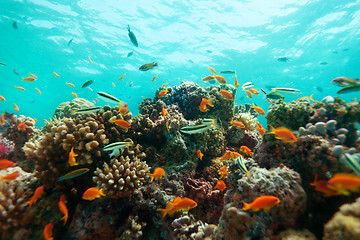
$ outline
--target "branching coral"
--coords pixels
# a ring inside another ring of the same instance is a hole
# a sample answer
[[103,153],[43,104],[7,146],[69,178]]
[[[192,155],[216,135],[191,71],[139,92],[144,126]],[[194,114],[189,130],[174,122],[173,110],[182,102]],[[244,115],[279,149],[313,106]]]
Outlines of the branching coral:
[[145,180],[146,174],[149,170],[148,165],[142,160],[145,156],[145,154],[141,152],[141,145],[136,145],[133,150],[125,149],[123,155],[119,159],[113,158],[110,162],[110,164],[104,163],[102,169],[98,168],[96,170],[94,173],[93,181],[98,184],[98,188],[103,188],[103,192],[109,197],[118,198],[130,195],[134,190],[142,186]]
[[32,139],[26,143],[23,149],[28,159],[35,161],[37,174],[41,183],[47,187],[51,187],[55,185],[59,177],[72,170],[68,162],[70,150],[74,147],[74,152],[79,155],[75,158],[81,165],[86,164],[90,164],[100,158],[103,154],[102,149],[109,141],[106,136],[105,133],[104,125],[99,123],[89,116],[83,119],[79,118],[75,119],[69,118],[65,118],[48,123],[44,128],[50,131],[45,131],[44,134]]

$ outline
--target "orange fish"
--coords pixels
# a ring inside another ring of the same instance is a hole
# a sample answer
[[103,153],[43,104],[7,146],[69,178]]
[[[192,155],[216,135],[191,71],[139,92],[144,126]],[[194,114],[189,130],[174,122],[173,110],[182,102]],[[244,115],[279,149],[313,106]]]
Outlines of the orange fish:
[[220,94],[226,99],[229,100],[233,100],[233,97],[232,96],[228,91],[224,90],[220,90]]
[[66,82],[66,84],[72,87],[75,87],[74,84]]
[[244,128],[245,128],[245,126],[242,122],[238,121],[231,120],[229,123],[236,127],[237,129]]
[[237,79],[237,75],[235,75],[234,84],[235,87],[238,88],[239,88],[239,84]]
[[161,88],[162,87],[164,87],[169,83],[166,83],[162,84]]
[[35,204],[39,198],[40,198],[44,191],[44,186],[40,186],[37,188],[36,189],[33,196],[32,196],[31,200],[26,203],[29,205],[30,208],[34,202]]
[[114,119],[116,120],[112,120],[108,122],[114,123],[118,126],[122,128],[131,128],[131,127],[130,123],[124,120],[120,119]]
[[248,98],[251,99],[252,99],[252,94],[249,90],[243,89],[246,93]]
[[220,176],[219,180],[220,179],[222,179],[226,177],[227,175],[227,167],[225,166],[223,166],[218,173]]
[[252,108],[260,115],[264,116],[265,114],[264,110],[260,107],[256,106],[255,105],[253,102],[253,106],[250,108]]
[[35,88],[39,95],[41,95],[42,94],[40,90],[36,87],[37,88]]
[[0,99],[1,101],[5,101],[5,97],[4,97],[0,95]]
[[43,235],[45,240],[53,240],[54,238],[52,236],[53,225],[54,224],[50,223],[46,225],[43,231]]
[[207,112],[208,110],[207,106],[214,107],[213,102],[213,101],[215,98],[208,99],[206,98],[202,98],[202,100],[200,104],[199,108],[201,112]]
[[14,109],[17,113],[19,111],[19,107],[15,104],[17,103],[14,103]]
[[10,167],[11,167],[17,163],[10,161],[6,159],[1,159],[0,162],[0,169],[6,169]]
[[55,72],[52,73],[57,77],[61,77]]
[[4,176],[2,176],[1,175],[0,180],[3,180],[8,181],[16,179],[20,174],[18,173],[20,172],[15,171],[15,172],[8,174]]
[[89,188],[83,193],[82,198],[85,200],[91,201],[95,199],[96,198],[100,198],[102,196],[107,196],[103,193],[103,189],[101,187],[100,191],[97,187],[93,187]]
[[125,72],[118,80],[119,81],[121,81],[124,77],[126,74]]
[[0,119],[0,123],[5,123],[6,122],[5,117],[5,113],[2,113]]
[[270,134],[274,134],[276,135],[275,138],[280,140],[285,143],[293,143],[297,141],[297,139],[294,135],[289,129],[282,127],[281,127],[274,129],[271,125],[270,127],[270,132],[267,133]]
[[30,75],[34,78],[35,78],[36,81],[37,77],[37,76],[31,73],[28,74]]
[[202,150],[197,150],[197,155],[200,160],[202,160],[202,159],[204,155],[201,151]]
[[310,100],[308,101],[313,100],[311,101],[315,100],[312,98],[313,94],[309,95],[311,96],[305,96],[301,97],[295,101],[298,102],[304,100]]
[[325,180],[317,180],[318,175],[315,175],[315,178],[313,183],[310,183],[311,186],[314,186],[316,191],[321,192],[325,194],[325,197],[333,196],[337,195],[339,195],[341,194],[337,191],[330,188],[328,182]]
[[74,147],[72,147],[70,153],[69,151],[69,155],[68,162],[70,166],[75,166],[79,164],[78,162],[77,164],[75,157],[79,155],[77,154],[75,154],[74,151]]
[[208,65],[208,69],[215,75],[216,75],[216,73],[215,69],[209,66]]
[[337,191],[341,194],[345,195],[349,195],[351,190],[351,192],[357,192],[360,188],[360,177],[351,174],[343,173],[337,173],[327,182],[329,187],[329,188]]
[[77,94],[74,92],[72,92],[72,95],[76,98],[78,98]]
[[219,75],[216,75],[214,76],[217,81],[221,84],[226,84],[226,81],[224,77]]
[[207,76],[201,79],[205,82],[210,81],[211,81],[215,79],[216,78],[212,75],[208,75],[210,76]]
[[162,108],[162,115],[165,116],[168,112],[164,109],[166,108]]
[[215,185],[214,189],[219,189],[221,192],[225,190],[224,189],[226,188],[226,185],[224,181],[222,180],[218,180],[216,186]]
[[65,203],[65,197],[66,196],[62,195],[58,203],[58,204],[60,210],[64,215],[60,220],[60,221],[64,221],[64,225],[66,224],[68,217],[68,210]]
[[165,174],[165,172],[163,168],[157,167],[154,171],[154,173],[145,173],[151,177],[151,179],[150,184],[154,179],[157,180],[158,178],[162,179],[162,178]]
[[128,109],[125,107],[120,107],[118,111],[118,112],[122,114],[126,114],[130,112],[129,109]]
[[36,81],[34,80],[38,79],[32,76],[30,77],[28,77],[22,78],[22,81],[31,82]]
[[168,214],[170,215],[181,210],[186,211],[188,211],[193,208],[197,207],[197,203],[193,200],[188,198],[185,198],[181,199],[180,197],[176,197],[172,202],[168,202],[166,209],[162,209],[158,208],[157,210],[161,213],[162,217],[162,220]]
[[258,93],[257,89],[253,88],[249,88],[251,89],[248,89],[248,91],[255,95],[259,95],[259,91]]
[[25,88],[17,86],[14,87],[17,89],[23,91],[25,90]]
[[167,94],[168,90],[163,90],[159,92],[158,96],[159,98],[163,97]]
[[228,151],[221,157],[220,158],[221,162],[222,161],[226,160],[225,161],[237,158],[237,157],[242,156],[242,155],[236,152]]
[[257,123],[257,129],[262,137],[265,133],[266,131],[266,129],[264,129],[260,123]]
[[243,153],[247,155],[252,156],[253,152],[252,153],[251,149],[246,146],[241,146],[240,149]]
[[152,80],[152,82],[154,82],[158,75],[155,75]]
[[112,81],[112,86],[115,87],[116,87],[115,83],[113,82]]
[[244,206],[243,207],[242,209],[246,211],[247,210],[251,209],[252,211],[256,212],[262,209],[265,211],[269,211],[271,208],[280,203],[280,199],[274,196],[263,195],[265,196],[258,197],[251,203],[246,203],[243,201]]
[[88,58],[89,63],[93,63],[89,55]]
[[100,100],[96,98],[94,98],[94,101],[99,102]]
[[26,130],[27,125],[23,122],[22,122],[17,125],[18,129],[18,130],[23,131],[21,130]]

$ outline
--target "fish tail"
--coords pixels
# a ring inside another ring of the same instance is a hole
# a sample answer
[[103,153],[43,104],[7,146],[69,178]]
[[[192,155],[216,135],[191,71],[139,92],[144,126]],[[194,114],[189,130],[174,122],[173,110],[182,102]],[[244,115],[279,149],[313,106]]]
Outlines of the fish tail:
[[154,65],[154,66],[158,66],[158,62],[157,61]]
[[68,215],[64,215],[60,220],[61,222],[63,219],[64,222],[64,224],[65,226],[68,218]]
[[246,211],[247,210],[251,209],[251,208],[250,204],[246,203],[243,201],[242,201],[244,205],[242,209]]
[[209,99],[209,101],[208,105],[212,107],[214,107],[213,102],[213,101],[215,98],[216,97]]
[[311,101],[315,100],[312,98],[313,94],[311,94],[309,98],[309,100],[313,100]]
[[166,209],[161,209],[159,208],[156,210],[160,212],[162,216],[162,221],[164,218],[167,214],[168,213]]
[[269,125],[269,130],[268,134],[275,134],[275,130],[273,126]]
[[154,178],[152,173],[146,173],[147,176],[148,174],[151,178],[150,184],[152,182]]
[[105,195],[107,194],[103,193],[103,189],[102,187],[99,191],[99,194],[102,196],[107,196]]
[[30,205],[28,206],[31,207],[33,202],[30,200],[31,201],[27,201],[26,204]]
[[214,119],[213,124],[212,122],[211,127],[213,127],[220,128],[220,127],[216,119]]

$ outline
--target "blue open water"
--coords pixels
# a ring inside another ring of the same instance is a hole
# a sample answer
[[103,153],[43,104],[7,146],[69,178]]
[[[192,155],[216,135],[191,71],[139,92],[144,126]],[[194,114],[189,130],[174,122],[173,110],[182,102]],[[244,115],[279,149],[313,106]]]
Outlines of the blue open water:
[[[271,86],[297,88],[302,91],[302,96],[313,94],[314,100],[319,100],[328,95],[335,96],[339,88],[331,84],[332,79],[339,76],[360,78],[360,1],[314,0],[280,0],[272,1],[264,0],[242,1],[231,0],[215,1],[143,1],[89,0],[75,1],[71,0],[57,1],[35,0],[0,0],[0,61],[7,66],[0,65],[0,95],[6,98],[6,102],[0,102],[1,111],[14,112],[13,102],[19,106],[19,114],[37,118],[41,127],[43,120],[50,118],[58,104],[74,99],[72,92],[91,101],[95,98],[98,91],[104,91],[110,93],[129,104],[129,108],[136,116],[142,97],[153,97],[156,89],[166,82],[171,86],[178,85],[183,81],[193,81],[205,87],[210,85],[202,81],[202,77],[209,75],[208,65],[218,70],[236,70],[240,85],[248,81],[254,82],[257,89]],[[235,101],[240,104],[253,102],[267,110],[269,104],[264,100],[263,96],[256,96],[251,100],[245,97],[245,93],[239,90]],[[159,68],[145,72],[137,70],[141,64],[158,61]],[[136,47],[130,42],[127,32],[128,23],[138,40],[140,46]],[[32,83],[21,81],[21,77],[29,76],[30,72],[37,76],[38,80]],[[348,101],[358,96],[358,92],[342,95],[343,99]],[[90,89],[80,87],[83,83],[91,79],[95,80]],[[287,96],[286,101],[296,100],[299,96]],[[233,76],[226,75],[227,82],[233,84]],[[288,62],[277,61],[281,57],[288,57]],[[24,87],[26,91],[18,91],[14,86]],[[127,74],[121,82],[117,81],[123,73]],[[155,75],[159,75],[155,82],[150,81]],[[130,51],[135,51],[131,57],[126,57]],[[75,88],[68,86],[65,82],[73,83]],[[53,72],[59,74],[60,78],[54,77]],[[36,87],[41,91],[42,95],[37,94]],[[17,25],[17,29],[12,25],[15,21]],[[89,55],[93,63],[88,62]],[[99,107],[105,102],[98,102]],[[259,117],[261,122],[265,117]],[[19,74],[15,75],[14,68]]]

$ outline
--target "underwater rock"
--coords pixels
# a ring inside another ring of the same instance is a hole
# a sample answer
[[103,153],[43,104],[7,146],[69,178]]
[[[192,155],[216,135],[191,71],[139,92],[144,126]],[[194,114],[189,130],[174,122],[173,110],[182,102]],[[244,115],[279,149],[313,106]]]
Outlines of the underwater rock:
[[360,198],[357,198],[357,200],[350,204],[345,204],[341,206],[339,210],[328,223],[324,226],[324,235],[323,240],[334,240],[340,239],[347,240],[360,239]]
[[285,240],[317,240],[316,236],[308,230],[306,229],[300,229],[302,230],[294,229],[288,229],[279,233],[278,239]]
[[118,198],[130,195],[135,189],[139,188],[143,185],[146,178],[146,173],[150,171],[147,163],[141,160],[145,158],[145,154],[141,150],[141,146],[137,144],[133,149],[126,147],[122,155],[119,159],[113,158],[108,165],[108,163],[104,162],[102,169],[98,168],[95,170],[93,180],[96,183],[98,188],[101,189],[102,188],[107,197]]
[[211,239],[208,237],[210,237],[216,226],[216,225],[204,223],[202,221],[198,220],[197,220],[193,217],[192,216],[183,214],[184,215],[174,220],[171,224],[171,226],[174,230],[174,236],[178,239],[196,239],[194,240],[201,239]]

